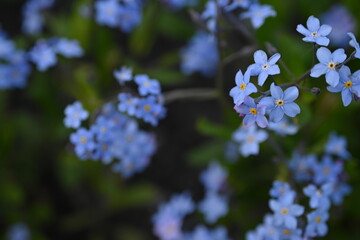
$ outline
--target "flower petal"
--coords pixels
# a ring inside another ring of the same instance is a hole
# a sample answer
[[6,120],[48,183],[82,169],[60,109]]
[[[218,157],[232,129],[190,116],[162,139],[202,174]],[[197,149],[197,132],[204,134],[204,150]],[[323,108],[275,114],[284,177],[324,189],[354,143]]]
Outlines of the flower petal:
[[274,111],[271,111],[270,116],[270,121],[273,122],[277,123],[278,122],[282,120],[284,116],[284,112],[282,108],[281,110],[281,107],[276,107],[272,110]]
[[307,21],[307,25],[308,29],[312,32],[318,32],[318,31],[320,27],[320,23],[319,19],[313,16],[310,16]]
[[326,47],[322,47],[317,50],[316,55],[320,63],[328,64],[332,59],[331,60],[332,55],[329,49],[325,48]]
[[336,50],[332,53],[332,58],[334,62],[338,64],[339,63],[340,63],[344,62],[347,56],[346,55],[344,49],[341,48]]
[[235,79],[236,85],[241,85],[244,81],[244,75],[243,75],[241,70],[239,70],[236,74]]
[[298,88],[294,86],[292,87],[290,87],[284,91],[284,96],[283,100],[286,102],[292,102],[296,99],[298,98],[299,94]]
[[283,90],[280,88],[282,87],[276,86],[273,82],[270,87],[270,91],[273,98],[276,99],[282,99],[283,97]]
[[249,115],[249,114],[245,116],[243,120],[243,122],[244,126],[248,127],[254,124],[255,122],[255,116],[253,115]]
[[351,103],[352,99],[352,94],[350,90],[346,88],[341,92],[341,94],[343,103],[345,107],[349,105]]
[[331,86],[335,87],[339,82],[339,74],[338,72],[334,70],[331,70],[327,72],[325,78],[326,78],[326,82]]
[[274,64],[280,59],[281,55],[278,53],[275,54],[269,58],[268,63],[268,64],[273,65]]
[[296,115],[300,113],[300,108],[296,103],[292,102],[290,103],[285,103],[283,106],[284,112],[287,116],[291,117],[295,117]]
[[254,54],[254,59],[255,63],[261,64],[265,64],[266,63],[268,58],[266,53],[262,50],[257,50]]
[[278,65],[273,65],[269,67],[267,71],[269,75],[275,75],[280,73],[280,70]]
[[320,63],[316,64],[311,70],[311,72],[310,76],[313,77],[317,78],[324,74],[328,71],[328,67],[322,63]]
[[330,40],[326,37],[318,36],[320,37],[315,38],[316,41],[315,42],[319,45],[324,46],[328,46],[330,42]]
[[259,73],[258,81],[258,85],[261,86],[263,85],[266,80],[268,76],[268,75],[267,71],[261,71],[260,75]]
[[305,36],[311,35],[309,34],[312,33],[301,24],[298,24],[296,29],[297,31]]
[[325,25],[321,25],[319,31],[318,29],[318,33],[322,36],[327,36],[332,31],[332,27],[328,25],[324,24]]
[[258,114],[256,118],[256,122],[259,127],[263,128],[267,127],[268,123],[268,121],[264,115]]

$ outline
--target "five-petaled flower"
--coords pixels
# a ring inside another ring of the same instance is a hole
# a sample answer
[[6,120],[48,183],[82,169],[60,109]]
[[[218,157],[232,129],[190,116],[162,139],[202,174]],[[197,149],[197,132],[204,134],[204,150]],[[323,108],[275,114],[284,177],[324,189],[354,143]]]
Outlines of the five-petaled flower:
[[241,70],[240,69],[237,73],[235,78],[236,86],[231,89],[229,94],[232,98],[233,96],[234,104],[239,105],[243,102],[245,97],[253,93],[257,92],[257,89],[253,83],[250,83],[250,71],[246,71],[244,75],[243,75]]
[[261,87],[263,85],[269,75],[275,75],[280,73],[280,70],[277,64],[274,64],[280,59],[281,55],[277,53],[272,56],[268,59],[267,55],[264,51],[260,50],[257,50],[254,54],[254,59],[255,63],[249,66],[248,71],[250,71],[252,77],[253,76],[258,76],[258,83]]
[[304,35],[303,41],[308,42],[313,42],[319,45],[326,46],[328,46],[330,41],[326,36],[329,35],[332,29],[331,26],[325,24],[320,26],[320,22],[319,19],[313,16],[310,16],[307,21],[307,28],[306,28],[301,24],[298,25],[296,30],[300,33]]
[[313,77],[317,78],[325,74],[326,81],[330,86],[335,87],[339,82],[340,77],[337,68],[338,64],[344,62],[346,58],[346,53],[345,55],[344,49],[341,48],[336,50],[332,53],[331,54],[330,50],[324,47],[322,47],[317,50],[316,55],[320,63],[316,64],[311,70],[311,72],[310,76]]
[[243,122],[244,126],[248,127],[252,125],[256,122],[259,127],[264,128],[268,125],[268,121],[264,115],[265,115],[266,106],[260,104],[256,104],[253,98],[246,96],[244,99],[244,103],[240,105],[235,105],[234,109],[240,114],[245,116],[243,120]]

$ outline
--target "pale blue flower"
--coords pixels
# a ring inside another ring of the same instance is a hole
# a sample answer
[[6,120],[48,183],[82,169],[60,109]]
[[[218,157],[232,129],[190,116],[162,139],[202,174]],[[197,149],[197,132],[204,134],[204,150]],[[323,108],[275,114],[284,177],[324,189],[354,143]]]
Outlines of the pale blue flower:
[[276,16],[276,12],[273,10],[272,6],[268,5],[252,4],[246,12],[240,14],[240,17],[243,19],[250,18],[252,24],[255,29],[256,29],[262,26],[266,18],[273,16]]
[[270,89],[271,97],[266,97],[260,100],[259,104],[266,106],[266,110],[269,114],[271,122],[278,122],[284,118],[284,114],[290,117],[294,117],[300,113],[300,107],[294,102],[298,97],[299,93],[298,88],[294,86],[289,88],[284,91],[278,86],[272,83]]
[[342,204],[344,196],[348,195],[351,193],[352,189],[348,184],[342,182],[338,182],[334,184],[333,185],[333,192],[330,196],[331,199],[333,203],[334,204],[338,206],[338,205]]
[[313,237],[324,236],[327,234],[328,230],[326,223],[329,217],[329,215],[326,209],[318,209],[314,211],[307,215],[308,224],[307,224],[305,232],[305,236],[309,237]]
[[231,11],[234,10],[238,8],[242,8],[245,9],[249,7],[251,3],[251,0],[233,0],[232,3],[225,7],[223,8],[227,11]]
[[29,54],[30,60],[36,64],[38,70],[41,71],[45,71],[52,66],[53,66],[57,63],[57,59],[56,54],[54,50],[46,41],[42,40],[41,40],[37,42],[37,44],[30,50]]
[[134,81],[137,83],[138,87],[138,91],[141,96],[145,96],[149,94],[155,95],[159,95],[161,91],[160,84],[157,80],[151,79],[146,75],[144,74],[139,74],[134,77]]
[[348,106],[351,102],[353,98],[353,94],[354,94],[359,97],[360,97],[360,70],[357,71],[352,75],[349,67],[345,66],[342,66],[342,67],[339,71],[340,80],[338,84],[334,87],[330,86],[327,87],[328,91],[338,93],[336,92],[341,92],[342,101],[344,105],[344,106]]
[[217,162],[216,161],[212,161],[208,166],[201,174],[200,176],[200,180],[205,187],[206,191],[216,192],[220,191],[223,186],[225,183],[228,174],[226,170]]
[[132,68],[124,66],[119,69],[114,71],[113,74],[116,79],[119,83],[121,85],[122,85],[126,82],[128,82],[132,80]]
[[292,123],[290,123],[290,121],[287,117],[283,117],[279,122],[269,122],[269,124],[268,128],[276,133],[281,136],[289,135],[293,135],[297,133],[299,128],[298,126]]
[[316,44],[324,46],[328,46],[330,41],[326,36],[330,33],[332,29],[331,26],[325,24],[320,26],[320,22],[319,19],[313,16],[310,16],[307,21],[307,28],[300,24],[298,25],[296,30],[300,33],[304,35],[303,41],[308,42],[315,42]]
[[274,224],[278,226],[283,226],[290,229],[295,229],[297,225],[297,221],[296,217],[302,215],[304,211],[304,207],[301,206],[293,203],[294,199],[294,195],[291,194],[287,194],[284,196],[279,200],[277,200],[271,199],[269,203],[270,207],[273,211],[274,213]]
[[259,143],[264,142],[268,137],[268,135],[266,131],[259,129],[254,125],[253,126],[247,127],[242,126],[232,134],[232,139],[240,144],[239,150],[241,154],[245,157],[249,156],[250,155],[257,155],[259,152]]
[[272,56],[268,59],[267,54],[262,50],[257,50],[254,54],[254,59],[255,63],[249,66],[248,70],[250,71],[252,77],[253,76],[258,76],[258,83],[261,87],[262,86],[270,74],[271,75],[275,75],[280,73],[280,70],[277,64],[274,64],[280,59],[281,55],[277,53]]
[[295,180],[299,182],[309,181],[312,179],[314,166],[317,164],[317,160],[316,155],[312,154],[305,155],[301,155],[296,152],[295,151],[291,159],[288,164],[289,167],[293,172]]
[[338,72],[336,68],[337,65],[345,61],[346,57],[347,57],[345,53],[344,49],[338,49],[331,53],[330,50],[324,47],[322,47],[317,50],[316,55],[320,63],[316,64],[311,70],[311,72],[310,76],[313,77],[317,78],[325,74],[326,81],[330,86],[335,87],[339,82],[340,77]]
[[304,188],[303,190],[304,194],[310,198],[310,207],[313,208],[320,208],[326,210],[330,208],[330,197],[333,191],[334,186],[333,183],[325,183],[318,189],[315,185],[311,184]]
[[315,175],[314,179],[315,183],[320,184],[326,183],[327,182],[336,183],[338,180],[339,174],[342,173],[343,169],[343,164],[340,162],[333,161],[331,157],[327,155],[325,155],[320,163],[317,164],[313,166],[313,170]]
[[58,39],[53,47],[55,52],[64,56],[68,58],[79,57],[81,57],[83,54],[83,50],[79,44],[80,43],[76,40],[70,40],[65,38],[61,38],[59,39]]
[[244,75],[243,75],[241,70],[239,70],[236,75],[235,78],[236,86],[231,89],[229,94],[232,98],[233,96],[234,104],[239,105],[243,102],[245,97],[253,93],[257,92],[257,89],[253,83],[250,83],[250,71],[246,71]]
[[213,192],[208,192],[205,197],[199,204],[199,210],[203,213],[205,217],[205,221],[210,224],[212,224],[216,222],[219,218],[227,214],[228,210],[228,202],[226,198],[219,195]]
[[88,118],[89,114],[85,109],[84,111],[82,104],[79,102],[77,101],[72,104],[67,106],[64,111],[66,116],[64,120],[64,125],[69,128],[78,128],[83,120],[85,120]]
[[348,159],[352,156],[351,155],[347,150],[346,148],[347,146],[347,141],[345,137],[344,136],[340,136],[333,132],[334,133],[331,133],[327,142],[325,146],[325,152],[329,154],[332,154],[339,157],[343,159]]
[[240,105],[239,106],[235,105],[235,109],[240,115],[244,115],[243,124],[244,126],[248,127],[252,125],[256,122],[256,123],[259,127],[264,128],[268,125],[268,122],[265,116],[266,106],[261,104],[256,104],[253,98],[246,96],[244,99],[244,103]]

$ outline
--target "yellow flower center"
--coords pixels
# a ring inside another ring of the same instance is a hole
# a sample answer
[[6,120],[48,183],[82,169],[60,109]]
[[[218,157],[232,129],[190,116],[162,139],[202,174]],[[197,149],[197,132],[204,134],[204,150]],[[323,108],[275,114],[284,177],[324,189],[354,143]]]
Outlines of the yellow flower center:
[[280,106],[284,105],[284,101],[281,99],[279,99],[275,101],[276,105]]
[[150,109],[150,105],[148,104],[144,106],[144,110],[147,111],[151,110]]
[[254,115],[256,115],[258,113],[257,109],[254,108],[250,108],[249,112]]
[[283,232],[285,235],[290,235],[291,233],[292,232],[288,229],[284,229]]
[[81,143],[86,143],[87,140],[86,137],[81,137],[80,140]]
[[239,88],[242,90],[245,90],[246,88],[246,84],[242,83],[244,84],[241,84]]
[[287,208],[283,208],[281,211],[281,212],[283,215],[287,215],[289,211]]
[[320,223],[322,219],[320,218],[322,217],[317,217],[315,220],[316,223]]
[[347,81],[345,84],[346,89],[347,88],[351,88],[353,85],[354,84],[350,81]]
[[254,137],[250,136],[247,138],[247,142],[251,142],[249,143],[254,142]]
[[333,69],[335,69],[336,65],[334,62],[330,62],[329,64],[328,62],[328,68]]
[[324,167],[323,170],[324,175],[325,174],[329,174],[330,172],[330,168],[328,167]]
[[102,145],[101,149],[104,150],[104,151],[108,149],[108,147],[105,143],[104,145]]

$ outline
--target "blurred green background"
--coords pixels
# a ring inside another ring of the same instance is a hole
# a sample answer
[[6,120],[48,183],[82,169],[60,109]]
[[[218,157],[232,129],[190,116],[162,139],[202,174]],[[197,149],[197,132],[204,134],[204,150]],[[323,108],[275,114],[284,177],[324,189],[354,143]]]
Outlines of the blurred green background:
[[[151,217],[160,202],[166,201],[173,194],[188,189],[196,201],[202,199],[204,193],[197,176],[211,159],[220,159],[230,172],[231,205],[229,215],[219,221],[227,226],[233,239],[244,239],[246,232],[261,222],[264,214],[268,211],[268,192],[274,179],[287,180],[287,176],[274,161],[277,154],[269,143],[262,144],[259,156],[243,158],[234,163],[228,163],[224,157],[224,145],[230,138],[232,132],[240,125],[241,120],[232,109],[232,100],[227,96],[234,83],[234,76],[239,68],[244,70],[253,61],[251,53],[224,66],[222,80],[224,84],[222,91],[224,97],[218,100],[174,102],[168,105],[168,115],[157,128],[148,128],[157,134],[158,150],[150,165],[144,172],[126,180],[106,166],[98,162],[78,160],[68,140],[71,131],[63,126],[63,110],[67,104],[79,99],[90,111],[97,109],[105,102],[115,97],[120,89],[112,75],[113,70],[123,65],[132,66],[135,73],[144,73],[160,81],[164,92],[184,88],[216,86],[215,79],[204,78],[200,75],[184,76],[179,69],[180,60],[179,51],[196,31],[187,10],[173,11],[156,0],[148,1],[145,8],[142,24],[128,35],[117,30],[97,25],[92,19],[82,17],[79,13],[79,7],[88,1],[61,0],[46,14],[46,25],[44,33],[36,38],[24,36],[21,32],[21,8],[25,1],[15,0],[1,0],[0,5],[0,22],[3,28],[16,42],[18,47],[29,49],[39,37],[60,36],[78,40],[86,53],[84,58],[71,60],[61,58],[59,64],[44,73],[34,71],[25,89],[0,91],[0,235],[5,240],[6,229],[14,223],[21,221],[28,225],[33,239],[104,239],[139,240],[156,239],[152,234]],[[299,102],[302,112],[296,120],[301,128],[297,135],[284,138],[274,136],[288,157],[300,146],[308,152],[320,153],[329,133],[334,130],[348,139],[348,148],[354,158],[345,164],[353,191],[345,200],[344,204],[331,210],[328,239],[360,239],[360,168],[359,163],[360,105],[354,102],[347,108],[342,106],[340,95],[327,93],[323,79],[312,79],[305,82],[306,87],[316,86],[323,90],[319,97],[307,92],[302,93]],[[270,0],[265,3],[272,5],[277,12],[277,17],[267,19],[264,25],[255,33],[257,43],[251,42],[242,35],[230,29],[222,35],[222,39],[227,43],[223,58],[244,48],[265,49],[265,42],[269,42],[276,47],[296,78],[311,67],[313,55],[312,46],[301,41],[301,37],[295,30],[298,23],[304,24],[309,15],[319,16],[335,4],[344,4],[360,24],[360,2],[356,0],[335,1],[323,0],[304,0],[298,1]],[[360,68],[359,61],[353,61],[350,65],[353,71]],[[195,216],[184,226],[192,229]],[[290,81],[284,72],[280,81]],[[195,10],[203,10],[204,0]],[[354,33],[360,33],[358,27]]]

